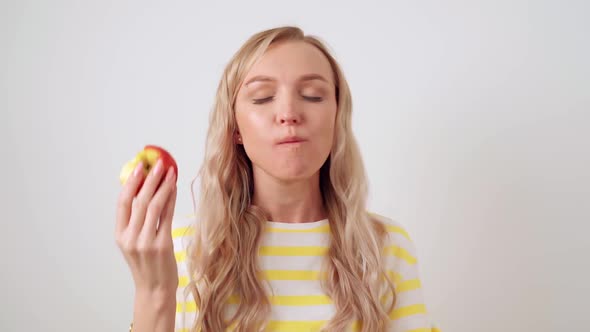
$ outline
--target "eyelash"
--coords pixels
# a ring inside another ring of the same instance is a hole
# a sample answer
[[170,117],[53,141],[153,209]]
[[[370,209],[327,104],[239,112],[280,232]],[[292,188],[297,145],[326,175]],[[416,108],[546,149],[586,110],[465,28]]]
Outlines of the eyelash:
[[[270,97],[259,99],[253,99],[253,103],[256,104],[263,104],[272,101],[274,98],[274,96],[270,96]],[[320,102],[324,99],[321,97],[317,97],[303,96],[303,98],[311,102]]]

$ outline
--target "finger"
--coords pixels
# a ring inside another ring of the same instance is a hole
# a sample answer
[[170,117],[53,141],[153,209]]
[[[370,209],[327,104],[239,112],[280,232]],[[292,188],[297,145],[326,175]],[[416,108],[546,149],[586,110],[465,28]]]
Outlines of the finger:
[[163,210],[160,218],[160,222],[158,227],[156,236],[170,237],[172,232],[171,230],[172,226],[172,222],[174,214],[176,200],[177,194],[177,188],[174,184],[174,188],[168,200],[168,201]]
[[174,176],[174,171],[173,167],[169,167],[164,181],[155,194],[148,207],[144,225],[142,231],[142,239],[153,239],[156,234],[158,221],[162,218],[163,211],[168,202],[171,195],[174,190],[175,185]]
[[132,206],[133,200],[138,188],[143,180],[143,164],[141,161],[136,167],[131,175],[125,183],[119,195],[118,200],[116,218],[116,232],[119,234],[127,228],[132,211]]
[[163,167],[163,163],[160,158],[153,169],[151,169],[142,186],[139,193],[136,198],[136,202],[134,202],[134,207],[137,206],[137,209],[133,209],[129,227],[132,227],[136,232],[140,231],[144,224],[148,205],[149,205],[156,190],[162,179]]

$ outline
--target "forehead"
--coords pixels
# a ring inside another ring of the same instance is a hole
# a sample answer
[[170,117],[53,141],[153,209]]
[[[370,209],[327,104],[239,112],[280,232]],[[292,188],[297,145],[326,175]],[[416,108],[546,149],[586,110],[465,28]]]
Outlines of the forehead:
[[323,76],[331,83],[333,83],[333,78],[332,69],[328,60],[324,54],[314,46],[306,42],[300,41],[287,41],[272,44],[255,64],[251,68],[244,79],[244,83],[248,82],[250,79],[260,75],[272,77],[279,81],[293,81],[304,75],[315,74]]

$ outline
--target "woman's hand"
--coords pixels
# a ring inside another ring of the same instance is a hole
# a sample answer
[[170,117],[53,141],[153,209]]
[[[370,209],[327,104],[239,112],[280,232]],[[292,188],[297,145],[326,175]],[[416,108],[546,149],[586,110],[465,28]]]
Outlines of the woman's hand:
[[172,167],[167,170],[163,169],[162,161],[158,160],[157,164],[143,180],[142,164],[138,165],[132,175],[125,183],[118,200],[116,218],[115,238],[131,271],[136,291],[136,297],[157,299],[163,303],[168,299],[175,297],[178,281],[178,275],[173,246],[171,231],[171,227],[175,206],[177,190],[174,171]]

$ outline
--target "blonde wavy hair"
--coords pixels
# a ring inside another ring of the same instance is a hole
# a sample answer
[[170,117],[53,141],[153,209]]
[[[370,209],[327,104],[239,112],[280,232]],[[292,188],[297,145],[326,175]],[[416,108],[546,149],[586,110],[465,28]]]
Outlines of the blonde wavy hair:
[[[335,305],[336,312],[323,331],[344,331],[357,319],[362,332],[385,331],[389,320],[388,315],[395,303],[395,291],[384,264],[383,249],[387,232],[385,226],[366,211],[367,180],[359,149],[351,127],[352,100],[348,85],[338,64],[325,45],[319,38],[307,35],[298,27],[285,26],[263,31],[251,36],[231,59],[224,71],[218,87],[215,102],[209,120],[204,161],[197,176],[201,178],[198,204],[193,200],[197,222],[195,226],[196,231],[188,250],[188,267],[191,280],[184,295],[192,294],[199,310],[191,331],[218,332],[232,327],[236,331],[256,331],[264,328],[269,316],[271,307],[259,267],[258,250],[268,218],[260,208],[252,204],[253,190],[252,165],[243,147],[235,143],[234,134],[237,129],[234,106],[238,90],[251,66],[259,59],[271,44],[286,41],[304,41],[318,48],[330,62],[336,86],[336,98],[338,105],[333,145],[328,158],[320,169],[320,187],[330,226],[330,245],[324,260],[322,286]],[[235,314],[226,319],[226,310],[231,296],[239,298]]]

